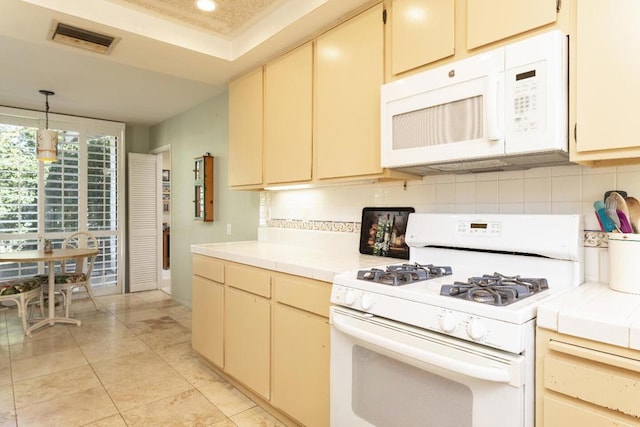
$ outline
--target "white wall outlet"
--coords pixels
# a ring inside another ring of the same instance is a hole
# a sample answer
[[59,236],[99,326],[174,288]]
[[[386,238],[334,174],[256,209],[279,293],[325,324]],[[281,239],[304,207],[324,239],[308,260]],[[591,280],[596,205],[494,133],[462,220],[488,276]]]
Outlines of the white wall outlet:
[[230,224],[226,224],[226,233],[227,235],[231,235],[231,224],[229,223]]

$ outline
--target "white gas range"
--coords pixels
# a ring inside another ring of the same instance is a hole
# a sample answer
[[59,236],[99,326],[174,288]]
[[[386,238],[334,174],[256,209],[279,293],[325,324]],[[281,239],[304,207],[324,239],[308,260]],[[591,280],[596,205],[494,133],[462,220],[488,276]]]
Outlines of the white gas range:
[[[409,266],[433,266],[418,273],[402,268],[398,272],[386,265],[370,271],[352,271],[335,276],[331,298],[332,347],[331,374],[331,417],[333,426],[376,425],[410,426],[430,418],[433,425],[480,426],[533,426],[534,347],[536,307],[542,301],[580,285],[583,281],[583,245],[582,216],[576,215],[417,214],[410,214],[405,239],[410,248]],[[394,401],[415,401],[415,405],[399,404],[397,412],[374,402],[381,397],[388,400],[391,389]],[[419,404],[409,393],[421,395]],[[393,377],[389,372],[404,373]],[[452,405],[448,399],[461,403]],[[417,277],[426,274],[432,278]]]

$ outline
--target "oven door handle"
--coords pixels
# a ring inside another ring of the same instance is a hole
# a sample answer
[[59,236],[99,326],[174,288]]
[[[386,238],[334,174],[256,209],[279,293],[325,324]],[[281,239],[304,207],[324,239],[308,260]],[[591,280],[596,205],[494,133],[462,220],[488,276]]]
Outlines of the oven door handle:
[[495,367],[478,366],[449,357],[419,349],[361,329],[348,324],[336,316],[332,320],[332,325],[341,332],[395,353],[405,355],[428,364],[447,370],[483,380],[504,383],[509,383],[511,378],[509,371]]

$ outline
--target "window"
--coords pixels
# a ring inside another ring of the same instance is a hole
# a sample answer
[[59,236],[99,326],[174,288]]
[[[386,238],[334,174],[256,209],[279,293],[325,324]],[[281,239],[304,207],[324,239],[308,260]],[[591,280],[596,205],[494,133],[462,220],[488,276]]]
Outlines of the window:
[[[99,241],[100,253],[94,265],[92,283],[97,294],[121,292],[124,274],[121,261],[123,245],[124,192],[123,181],[123,124],[55,115],[50,114],[50,128],[58,130],[58,162],[42,163],[35,160],[35,137],[39,122],[38,113],[0,107],[0,251],[15,251],[37,249],[40,237],[51,239],[55,248],[60,246],[64,238],[77,231],[88,231],[96,235]],[[0,280],[43,272],[43,267],[33,263],[0,264]]]

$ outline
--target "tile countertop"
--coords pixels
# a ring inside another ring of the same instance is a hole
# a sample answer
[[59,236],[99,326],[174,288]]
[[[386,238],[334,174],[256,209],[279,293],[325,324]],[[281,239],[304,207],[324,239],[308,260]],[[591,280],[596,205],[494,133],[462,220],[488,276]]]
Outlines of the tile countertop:
[[625,293],[613,290],[605,282],[590,282],[560,295],[547,302],[540,305],[537,312],[537,326],[570,335],[631,349],[640,350],[640,295]]
[[324,249],[273,243],[261,241],[245,241],[239,242],[201,244],[191,245],[191,252],[194,253],[290,274],[306,277],[331,283],[335,274],[347,271],[374,267],[405,262],[406,260],[363,255],[356,250],[343,250],[329,251]]

